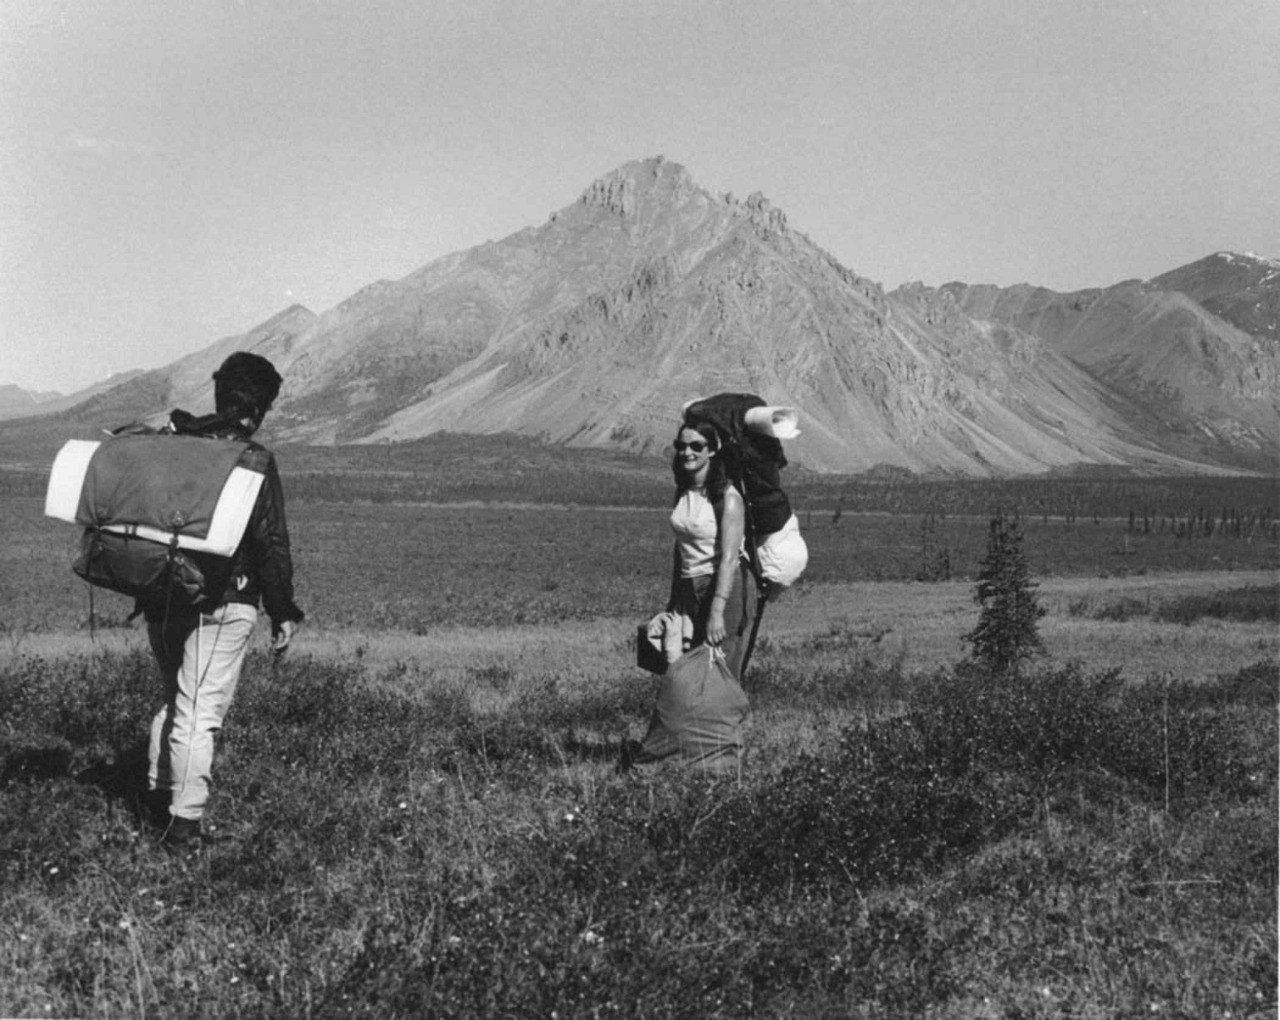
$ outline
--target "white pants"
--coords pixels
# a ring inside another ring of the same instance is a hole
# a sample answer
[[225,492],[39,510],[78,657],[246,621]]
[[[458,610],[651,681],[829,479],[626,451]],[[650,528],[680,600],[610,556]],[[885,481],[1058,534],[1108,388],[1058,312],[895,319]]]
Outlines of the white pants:
[[220,728],[235,693],[258,610],[250,605],[230,603],[205,614],[170,619],[167,627],[160,623],[149,624],[150,643],[162,675],[166,701],[151,721],[148,784],[151,789],[171,791],[170,814],[187,819],[201,819],[208,798],[215,734]]

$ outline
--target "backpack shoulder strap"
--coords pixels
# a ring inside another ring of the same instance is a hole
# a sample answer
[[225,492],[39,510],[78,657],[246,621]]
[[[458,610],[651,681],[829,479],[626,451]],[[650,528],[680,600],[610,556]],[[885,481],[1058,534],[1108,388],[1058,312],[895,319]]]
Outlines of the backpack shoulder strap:
[[[755,534],[751,504],[739,485],[733,485],[743,505],[744,513],[744,543],[747,554],[747,563],[758,589],[762,589],[766,583],[760,562]],[[709,499],[715,514],[718,535],[721,529],[724,506],[723,494],[720,499]]]

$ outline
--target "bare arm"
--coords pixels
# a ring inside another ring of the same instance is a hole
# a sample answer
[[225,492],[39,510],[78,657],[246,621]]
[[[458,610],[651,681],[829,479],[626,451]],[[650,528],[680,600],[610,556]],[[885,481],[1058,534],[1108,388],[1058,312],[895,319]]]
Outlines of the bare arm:
[[671,581],[668,602],[666,608],[667,612],[673,612],[678,606],[678,588],[681,570],[681,560],[678,542],[673,544]]

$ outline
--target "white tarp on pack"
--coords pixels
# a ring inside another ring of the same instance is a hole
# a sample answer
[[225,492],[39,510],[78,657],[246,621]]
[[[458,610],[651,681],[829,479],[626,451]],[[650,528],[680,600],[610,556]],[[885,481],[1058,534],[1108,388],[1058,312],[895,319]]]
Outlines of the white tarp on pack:
[[[207,534],[203,536],[178,533],[177,544],[180,548],[228,557],[233,554],[243,535],[265,476],[259,472],[236,466],[229,473],[218,497]],[[45,502],[45,515],[82,526],[89,524],[79,513],[82,493],[90,464],[101,443],[95,441],[69,440],[59,451],[52,467]],[[103,530],[125,535],[133,535],[166,545],[173,539],[173,533],[160,527],[141,523],[112,523],[101,526]]]

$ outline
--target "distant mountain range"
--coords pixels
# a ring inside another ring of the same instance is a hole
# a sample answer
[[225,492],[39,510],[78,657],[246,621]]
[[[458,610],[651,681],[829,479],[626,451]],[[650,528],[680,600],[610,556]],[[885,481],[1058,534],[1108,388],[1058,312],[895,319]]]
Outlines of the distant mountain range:
[[0,421],[34,415],[47,415],[68,410],[101,393],[120,385],[141,374],[138,370],[114,373],[107,379],[72,393],[28,391],[12,384],[0,385]]
[[14,385],[0,385],[0,419],[21,417],[39,413],[42,405],[62,395],[57,393],[35,392],[25,390]]
[[270,425],[273,441],[346,444],[408,440],[436,432],[514,432],[572,446],[611,446],[656,454],[670,441],[682,402],[715,391],[747,391],[801,409],[803,435],[787,446],[793,461],[819,471],[859,472],[890,467],[925,474],[1021,474],[1102,465],[1145,472],[1276,471],[1280,456],[1280,261],[1246,254],[1220,252],[1151,280],[1065,294],[1033,286],[909,285],[888,293],[823,251],[757,192],[743,201],[697,187],[685,168],[659,157],[626,164],[590,185],[578,199],[535,228],[436,260],[401,280],[375,282],[320,316],[295,305],[250,331],[56,409],[59,422],[107,424],[160,415],[175,406],[211,410],[213,369],[233,349],[252,349],[275,361],[287,380]]
[[1061,294],[1027,285],[1005,288],[948,283],[944,288],[966,315],[1002,324],[1036,336],[1121,394],[1131,418],[1144,412],[1159,425],[1155,438],[1165,448],[1184,456],[1227,464],[1276,465],[1277,444],[1280,440],[1280,262],[1250,254],[1221,252],[1148,281],[1126,281],[1107,288]]

